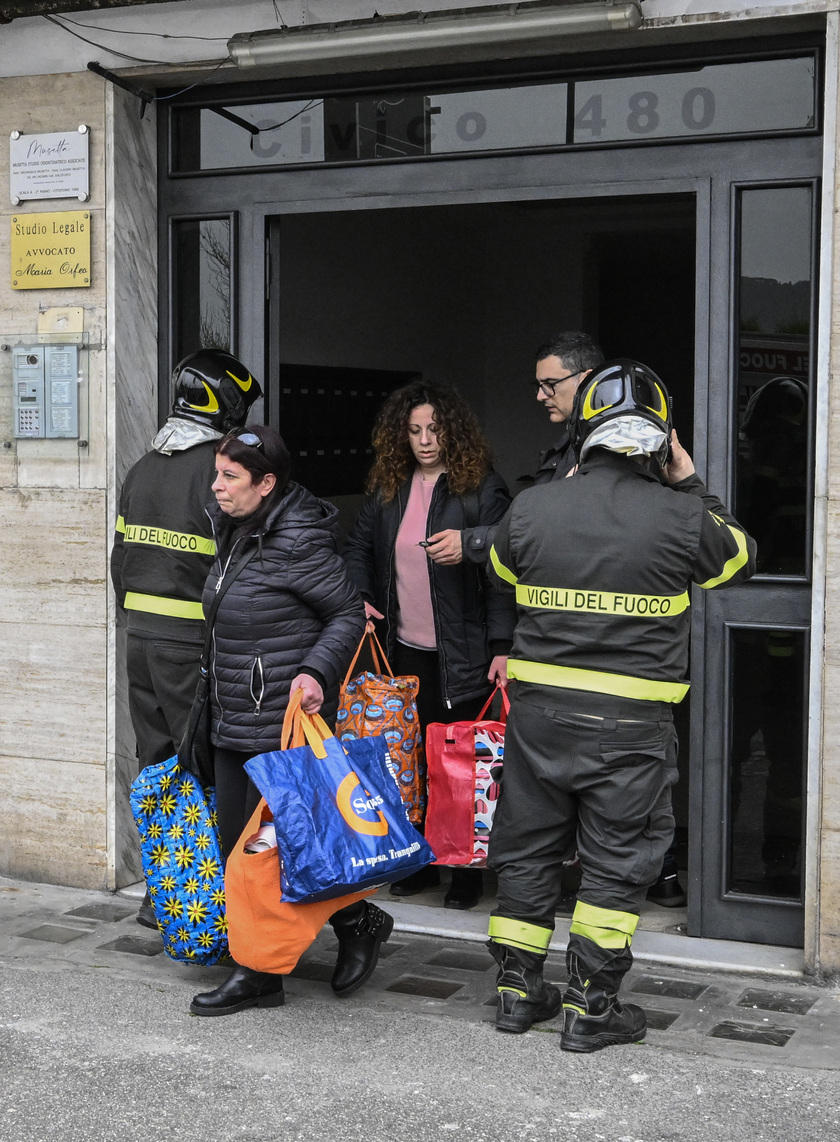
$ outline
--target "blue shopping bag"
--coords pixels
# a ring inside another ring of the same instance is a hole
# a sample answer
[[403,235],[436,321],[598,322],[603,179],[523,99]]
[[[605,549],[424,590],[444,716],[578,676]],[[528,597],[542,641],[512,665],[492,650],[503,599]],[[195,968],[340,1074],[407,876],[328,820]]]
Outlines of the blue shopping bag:
[[[411,824],[395,778],[389,768],[387,742],[383,737],[370,737],[342,742],[335,738],[319,716],[309,717],[300,708],[302,691],[296,691],[286,712],[280,750],[262,754],[245,763],[245,769],[266,800],[273,816],[277,837],[283,899],[290,902],[315,902],[374,888],[405,877],[432,862],[436,857],[422,835]],[[295,745],[303,737],[307,744]]]
[[203,965],[213,965],[228,954],[223,865],[217,827],[215,792],[213,788],[203,789],[197,779],[179,766],[177,756],[145,768],[131,785],[130,804],[141,839],[144,878],[163,939],[164,950],[173,959]]

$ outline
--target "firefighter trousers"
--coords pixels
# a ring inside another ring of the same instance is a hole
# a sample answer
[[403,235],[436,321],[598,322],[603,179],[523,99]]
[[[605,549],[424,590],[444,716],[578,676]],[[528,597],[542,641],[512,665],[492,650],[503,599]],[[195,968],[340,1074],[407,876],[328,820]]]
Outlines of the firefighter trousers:
[[[615,945],[604,962],[629,945],[646,889],[656,880],[674,831],[670,789],[677,779],[677,739],[669,706],[626,700],[622,704],[598,695],[545,694],[538,687],[518,685],[506,729],[503,779],[489,846],[489,865],[499,874],[498,903],[491,919],[491,935],[503,944],[509,921],[519,922],[535,935],[534,951],[545,951],[552,933],[563,862],[579,850],[583,872],[572,934],[587,918],[597,945]],[[594,712],[606,708],[609,718]],[[617,935],[596,935],[602,929]]]

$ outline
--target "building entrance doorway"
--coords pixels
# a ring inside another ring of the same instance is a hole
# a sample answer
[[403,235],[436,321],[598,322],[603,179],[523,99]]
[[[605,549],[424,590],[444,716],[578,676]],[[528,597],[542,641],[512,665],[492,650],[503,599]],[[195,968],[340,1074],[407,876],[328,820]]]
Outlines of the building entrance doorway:
[[[610,199],[505,203],[286,215],[271,222],[273,327],[270,414],[291,447],[297,479],[339,505],[346,528],[351,527],[360,503],[374,415],[385,393],[413,376],[454,385],[471,401],[491,441],[497,466],[513,492],[527,486],[542,451],[558,436],[527,382],[532,378],[536,345],[563,329],[585,329],[601,343],[607,356],[634,356],[654,368],[670,388],[680,437],[691,447],[694,409],[696,203],[691,194]],[[682,884],[688,881],[690,726],[688,698],[675,712],[680,738],[681,779],[674,794]],[[685,909],[674,913],[650,904],[642,923],[654,928],[686,921]]]

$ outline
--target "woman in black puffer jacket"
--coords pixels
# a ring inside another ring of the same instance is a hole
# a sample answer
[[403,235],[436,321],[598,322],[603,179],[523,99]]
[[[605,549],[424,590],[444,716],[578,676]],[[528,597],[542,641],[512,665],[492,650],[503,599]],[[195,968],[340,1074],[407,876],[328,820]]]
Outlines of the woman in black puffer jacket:
[[[302,709],[333,719],[337,708],[339,682],[364,631],[364,605],[337,550],[337,509],[289,480],[290,458],[284,443],[274,429],[252,424],[225,436],[216,446],[216,478],[212,487],[217,503],[209,507],[218,553],[206,584],[203,601],[206,610],[226,576],[234,576],[221,599],[214,621],[210,664],[211,725],[220,840],[227,858],[261,798],[243,766],[249,758],[279,747],[282,722],[292,691],[303,690]],[[339,954],[332,985],[337,994],[349,995],[373,972],[380,945],[389,935],[394,921],[364,899],[334,913],[330,920],[339,939]],[[225,1015],[249,1006],[276,1006],[283,1002],[282,977],[238,966],[219,989],[195,997],[190,1010],[199,1015]]]

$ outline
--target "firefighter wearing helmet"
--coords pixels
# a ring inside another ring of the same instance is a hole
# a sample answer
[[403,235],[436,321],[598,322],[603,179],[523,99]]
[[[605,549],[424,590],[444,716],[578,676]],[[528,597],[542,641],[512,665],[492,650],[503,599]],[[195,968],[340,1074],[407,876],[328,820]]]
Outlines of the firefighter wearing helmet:
[[[619,987],[632,962],[630,946],[647,888],[655,881],[672,838],[671,787],[677,776],[673,705],[685,697],[691,584],[712,590],[745,581],[755,570],[755,543],[696,475],[693,463],[672,429],[670,401],[663,382],[644,364],[622,358],[597,367],[578,388],[568,427],[579,465],[575,475],[521,492],[497,529],[488,570],[496,586],[516,595],[518,618],[507,674],[517,681],[506,732],[504,780],[491,838],[489,860],[499,877],[498,904],[490,919],[488,946],[499,965],[497,1028],[516,1033],[563,1013],[560,1048],[584,1053],[645,1038],[643,1010],[618,1000]],[[543,965],[553,932],[561,866],[577,848],[583,869],[567,947],[568,985],[564,992],[543,979]],[[650,457],[660,462],[664,483],[648,470]]]
[[[259,383],[242,363],[226,352],[204,348],[182,359],[173,372],[174,401],[171,414],[152,442],[152,449],[129,470],[122,487],[111,559],[111,577],[122,617],[127,629],[127,667],[130,713],[141,769],[174,756],[185,731],[195,691],[204,636],[201,594],[216,551],[205,505],[212,500],[211,486],[214,476],[214,444],[229,430],[245,424],[250,407],[263,395]],[[137,919],[147,927],[158,927],[147,895]]]

